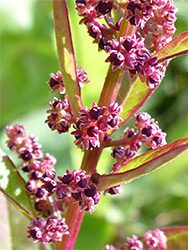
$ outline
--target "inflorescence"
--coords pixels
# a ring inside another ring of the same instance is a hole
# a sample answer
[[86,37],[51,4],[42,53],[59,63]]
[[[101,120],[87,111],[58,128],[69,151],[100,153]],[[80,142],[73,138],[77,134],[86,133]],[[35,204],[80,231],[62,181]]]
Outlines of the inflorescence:
[[[20,157],[23,161],[20,167],[24,172],[28,173],[29,180],[26,184],[26,190],[31,196],[34,202],[35,210],[44,217],[48,217],[47,221],[41,218],[37,218],[33,220],[29,229],[29,237],[32,237],[36,241],[40,241],[41,243],[54,242],[61,239],[61,236],[68,233],[66,223],[65,225],[64,220],[54,217],[53,214],[58,212],[62,213],[66,212],[66,209],[71,199],[79,204],[81,211],[90,211],[91,214],[94,210],[94,206],[98,204],[100,199],[101,193],[97,191],[97,186],[96,182],[93,182],[91,176],[85,174],[85,170],[73,170],[72,173],[67,170],[63,176],[57,176],[58,181],[55,180],[56,174],[54,167],[56,160],[55,158],[47,153],[43,156],[41,145],[37,142],[37,138],[32,136],[26,137],[26,132],[24,127],[19,125],[6,127],[8,139],[7,144],[10,150],[17,152],[19,159]],[[54,211],[54,206],[56,207],[56,211]]]
[[[171,38],[175,31],[174,25],[176,9],[171,0],[129,0],[124,2],[111,0],[76,0],[76,9],[82,18],[80,22],[85,24],[90,35],[98,45],[100,50],[105,50],[108,55],[106,62],[112,63],[112,70],[121,69],[128,71],[132,79],[137,75],[151,88],[158,87],[164,75],[167,63],[158,64],[158,59],[153,53],[163,47]],[[8,139],[7,144],[10,150],[17,152],[19,158],[22,159],[21,168],[28,176],[29,180],[26,184],[26,190],[32,197],[36,211],[47,219],[39,218],[33,219],[28,229],[29,237],[33,238],[35,242],[50,243],[61,240],[62,236],[68,234],[68,227],[60,214],[65,212],[71,200],[79,204],[81,211],[94,212],[94,206],[99,203],[101,195],[97,188],[99,174],[95,172],[90,176],[83,170],[66,171],[64,175],[56,177],[55,167],[56,159],[48,153],[44,155],[36,137],[32,136],[26,137],[26,132],[24,126],[16,125],[6,127]],[[142,144],[149,148],[156,148],[166,144],[166,134],[162,132],[157,123],[146,113],[142,112],[134,117],[135,121],[134,125],[137,130],[126,128],[123,135],[115,145],[110,137],[110,131],[118,129],[118,124],[124,121],[121,117],[122,107],[114,101],[105,106],[100,107],[94,102],[91,108],[80,108],[79,117],[73,117],[60,70],[56,74],[50,73],[50,80],[46,83],[52,88],[51,92],[59,91],[63,95],[63,99],[58,99],[54,97],[53,101],[49,103],[50,107],[46,121],[50,129],[60,134],[67,132],[72,125],[74,130],[70,133],[75,137],[75,143],[83,150],[92,150],[106,145],[113,146],[112,156],[117,160],[113,167],[113,172],[123,166],[136,155]],[[128,238],[126,243],[119,249],[129,249],[133,250],[152,249],[161,250],[166,248],[166,237],[162,231],[157,230],[147,232],[143,237],[143,242],[135,236]],[[87,74],[82,67],[76,70],[77,80],[81,89],[85,83],[89,82]],[[104,191],[113,195],[121,192],[120,186],[116,186]],[[112,246],[107,245],[104,250],[112,250],[117,249]],[[123,21],[131,32],[127,33],[126,27],[122,32]],[[107,24],[103,24],[100,20],[104,20]]]
[[[176,19],[176,14],[177,10],[171,0],[157,0],[153,1],[143,0],[129,0],[124,2],[111,0],[76,0],[76,8],[78,12],[78,15],[83,17],[80,22],[85,24],[88,30],[89,35],[93,38],[95,43],[98,43],[99,49],[105,50],[109,55],[105,62],[109,62],[113,65],[113,69],[122,68],[129,71],[131,78],[136,74],[138,74],[141,80],[146,82],[149,88],[154,88],[159,85],[164,75],[167,62],[159,65],[157,56],[153,56],[153,52],[157,51],[163,47],[171,40],[175,30],[174,24]],[[132,30],[131,34],[127,31],[125,27]],[[123,22],[128,22],[124,27],[122,24]]]
[[134,125],[137,129],[136,133],[133,128],[129,129],[127,127],[124,131],[124,135],[121,139],[124,143],[124,145],[120,145],[116,147],[113,148],[112,156],[115,158],[116,162],[113,166],[113,171],[115,171],[126,164],[127,162],[133,158],[141,147],[142,144],[144,144],[149,148],[156,148],[165,145],[166,143],[165,136],[166,138],[166,133],[162,132],[158,125],[159,124],[153,120],[155,119],[151,119],[150,115],[144,112],[139,113],[141,114],[135,115],[135,121]]
[[166,246],[167,239],[163,231],[158,229],[157,229],[153,231],[149,231],[144,234],[145,235],[139,238],[137,236],[133,235],[132,238],[128,237],[127,240],[127,242],[123,244],[120,248],[115,248],[114,246],[110,245],[106,245],[104,248],[104,250],[161,250],[166,249],[167,245]]

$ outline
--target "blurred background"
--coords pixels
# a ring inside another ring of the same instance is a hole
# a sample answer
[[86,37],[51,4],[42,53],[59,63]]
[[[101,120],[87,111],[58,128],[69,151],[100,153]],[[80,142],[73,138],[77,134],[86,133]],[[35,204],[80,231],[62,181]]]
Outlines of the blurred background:
[[[0,117],[0,144],[3,149],[18,166],[20,163],[15,154],[7,150],[5,143],[7,139],[5,133],[5,125],[23,124],[29,133],[39,137],[39,143],[42,144],[44,153],[48,152],[58,158],[56,167],[58,175],[62,175],[67,168],[71,171],[75,168],[79,168],[82,156],[82,152],[73,145],[74,138],[68,134],[60,135],[50,131],[44,122],[47,116],[46,111],[49,107],[48,102],[52,100],[54,95],[58,97],[58,95],[49,93],[50,89],[46,83],[50,78],[48,73],[56,73],[59,69],[56,54],[52,13],[52,1],[39,0],[1,0],[0,7],[1,38],[0,91],[1,98]],[[142,235],[146,230],[164,227],[187,224],[187,214],[188,210],[187,193],[188,189],[187,176],[188,154],[185,153],[159,170],[132,182],[123,187],[124,193],[115,197],[108,195],[102,198],[100,203],[93,214],[86,213],[76,245],[75,249],[102,249],[106,243],[117,245],[125,241],[127,236],[136,235]],[[167,69],[166,76],[158,89],[151,99],[142,107],[142,111],[146,111],[159,122],[160,128],[167,133],[167,139],[169,143],[177,139],[188,135],[188,121],[187,117],[188,101],[187,83],[188,79],[188,56],[183,56],[171,61]],[[85,26],[77,24],[80,20],[74,8],[74,1],[68,0],[68,5],[75,52],[78,66],[88,73],[90,81],[82,90],[83,103],[89,107],[93,102],[97,102],[109,64],[104,62],[106,55],[103,51],[98,53],[97,45],[92,43],[92,38],[88,37]],[[16,249],[39,249],[39,245],[33,245],[31,240],[27,238],[26,228],[29,221],[25,220],[23,216],[7,203],[0,202],[1,210],[1,236],[4,231],[1,250]],[[186,0],[175,0],[175,4],[178,9],[176,25],[177,31],[176,36],[188,29],[187,9],[188,5]],[[105,150],[100,160],[98,169],[100,173],[110,172],[113,162],[110,150]],[[114,135],[118,138],[121,134],[122,130]],[[131,120],[127,125],[131,127]]]

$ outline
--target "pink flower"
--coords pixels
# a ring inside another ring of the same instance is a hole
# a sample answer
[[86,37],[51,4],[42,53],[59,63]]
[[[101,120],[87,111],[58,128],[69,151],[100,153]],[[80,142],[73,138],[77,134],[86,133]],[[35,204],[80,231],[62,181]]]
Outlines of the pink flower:
[[63,83],[62,76],[60,71],[58,71],[57,74],[58,75],[56,75],[52,73],[50,75],[51,78],[49,82],[48,80],[47,83],[52,89],[51,93],[56,92],[54,91],[60,90],[60,93],[63,94],[65,93],[65,88]]
[[113,128],[116,129],[118,128],[118,123],[122,121],[122,120],[118,115],[121,113],[122,109],[117,103],[111,102],[107,107],[103,106],[102,108],[98,107],[97,104],[93,103],[91,108],[90,110],[86,107],[80,111],[81,116],[77,120],[76,125],[72,126],[76,129],[71,134],[75,136],[76,141],[75,142],[76,145],[80,145],[80,147],[84,150],[92,149],[95,147],[100,147],[100,135],[103,135],[103,139],[104,138],[107,131]]
[[137,236],[133,235],[132,238],[127,237],[129,238],[127,238],[127,243],[123,245],[125,246],[122,246],[127,248],[125,249],[136,250],[141,250],[145,249],[143,247],[143,243],[139,240]]
[[69,129],[72,122],[73,124],[74,120],[73,116],[71,112],[71,109],[68,98],[65,94],[65,99],[63,100],[58,99],[54,97],[53,102],[49,102],[49,104],[51,107],[51,109],[46,111],[49,113],[49,116],[48,116],[46,121],[45,122],[47,123],[51,130],[57,130],[57,131],[59,134],[67,132]]
[[67,231],[68,227],[65,223],[65,219],[59,219],[56,217],[51,217],[46,221],[45,219],[41,218],[39,218],[33,219],[29,227],[28,226],[28,231],[29,235],[28,236],[29,238],[33,238],[35,243],[38,242],[43,243],[41,244],[51,243],[55,244],[57,242],[55,241],[60,241],[63,235],[66,235],[70,233]]
[[158,229],[154,231],[149,231],[145,233],[144,238],[145,241],[147,246],[149,247],[149,250],[161,250],[166,249],[167,246],[166,245],[167,239],[163,231],[162,231]]

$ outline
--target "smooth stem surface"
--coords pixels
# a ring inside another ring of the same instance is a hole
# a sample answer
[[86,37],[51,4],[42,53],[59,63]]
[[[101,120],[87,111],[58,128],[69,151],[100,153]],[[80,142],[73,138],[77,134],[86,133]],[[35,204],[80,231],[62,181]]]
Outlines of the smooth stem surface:
[[65,219],[66,223],[69,227],[68,229],[69,233],[68,235],[64,235],[62,239],[62,241],[57,242],[55,248],[57,250],[72,250],[74,249],[74,245],[78,235],[80,228],[84,215],[85,211],[80,212],[80,207],[78,203],[74,203],[73,199],[72,199],[66,214]]
[[137,138],[138,140],[138,135],[135,135],[129,138],[124,138],[117,140],[108,142],[104,142],[103,146],[104,148],[107,147],[114,147],[118,146],[129,145],[135,141]]
[[[58,59],[61,71],[64,84],[66,89],[66,93],[68,96],[71,108],[72,113],[75,119],[80,116],[79,112],[81,107],[82,107],[82,103],[80,95],[80,89],[77,78],[76,73],[76,62],[73,47],[70,28],[67,8],[65,0],[53,0],[53,10],[56,40]],[[74,246],[80,227],[82,220],[83,220],[84,212],[80,212],[79,204],[75,204],[72,200],[68,208],[68,210],[65,217],[65,221],[68,226],[69,235],[65,235],[62,237],[62,241],[57,242],[55,248],[57,250],[73,250]]]

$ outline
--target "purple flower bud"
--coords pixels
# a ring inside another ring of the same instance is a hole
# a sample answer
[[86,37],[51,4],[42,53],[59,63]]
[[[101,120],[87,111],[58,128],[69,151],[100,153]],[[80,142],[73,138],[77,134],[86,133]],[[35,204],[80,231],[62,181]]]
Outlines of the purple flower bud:
[[95,107],[91,109],[89,113],[92,119],[97,120],[98,120],[98,119],[103,113],[102,109],[98,107]]
[[113,65],[118,66],[123,62],[124,58],[124,56],[119,52],[112,52],[109,57],[109,60]]
[[84,188],[86,186],[87,182],[87,180],[85,179],[81,179],[77,184],[79,187]]
[[25,151],[22,151],[20,155],[21,157],[24,161],[28,161],[32,159],[32,154],[27,150],[23,150]]
[[37,228],[31,228],[29,232],[32,238],[36,240],[42,237],[42,235],[41,231]]
[[76,4],[81,4],[85,5],[86,4],[86,0],[76,0]]
[[44,187],[49,193],[53,193],[56,189],[57,187],[57,183],[53,180],[48,180],[50,181],[46,181],[44,185]]
[[133,47],[133,42],[128,40],[125,40],[122,45],[123,45],[124,48],[128,51],[130,51]]
[[68,190],[67,188],[63,187],[59,188],[58,188],[56,192],[56,195],[58,199],[63,199],[67,196]]
[[49,82],[49,84],[52,89],[58,85],[59,83],[59,82],[52,78],[51,78]]
[[62,182],[65,184],[69,184],[73,179],[72,174],[67,174],[62,177]]
[[85,190],[84,192],[87,197],[92,197],[97,193],[97,189],[93,186],[90,186],[90,188]]
[[100,175],[97,173],[93,173],[91,177],[91,180],[92,182],[97,184],[99,181]]
[[108,126],[109,124],[112,128],[116,126],[118,122],[119,121],[115,118],[117,118],[114,114],[113,117],[108,123]]
[[148,127],[144,127],[142,130],[142,134],[147,135],[145,136],[150,137],[152,133],[152,127],[150,126],[146,126]]
[[22,170],[25,172],[29,172],[29,166],[27,165],[23,167],[22,166]]
[[42,198],[43,197],[45,193],[44,189],[40,188],[38,188],[36,193],[35,194],[36,197],[38,198]]
[[96,8],[97,10],[98,11],[102,14],[104,15],[108,13],[112,10],[112,4],[110,3],[101,1]]
[[71,194],[74,199],[78,201],[83,199],[81,192],[76,192]]
[[98,133],[98,129],[95,125],[95,127],[93,126],[89,128],[88,128],[87,132],[88,136],[93,137],[95,137]]

